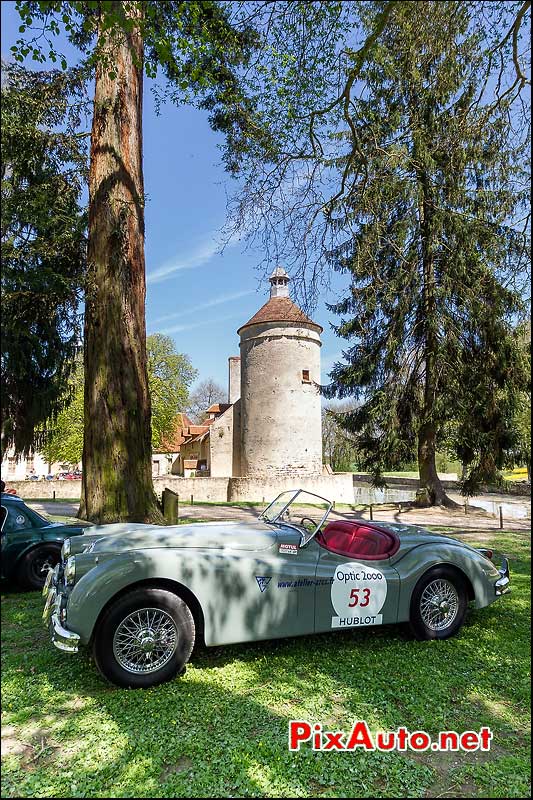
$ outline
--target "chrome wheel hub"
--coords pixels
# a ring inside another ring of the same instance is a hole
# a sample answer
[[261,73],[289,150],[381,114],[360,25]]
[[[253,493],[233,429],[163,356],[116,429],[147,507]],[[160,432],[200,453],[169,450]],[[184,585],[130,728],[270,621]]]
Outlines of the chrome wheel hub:
[[136,674],[146,674],[154,672],[160,669],[172,658],[176,650],[178,642],[178,633],[173,619],[167,612],[157,608],[143,608],[130,614],[118,625],[113,638],[113,652],[117,661],[126,671]]
[[140,647],[143,652],[147,653],[151,653],[154,649],[156,644],[156,637],[150,634],[142,635],[141,633],[140,640]]
[[458,593],[454,585],[450,582],[444,579],[436,579],[428,584],[425,588],[420,599],[420,611],[423,622],[430,629],[437,632],[445,630],[452,624],[456,617],[459,609],[459,598]]

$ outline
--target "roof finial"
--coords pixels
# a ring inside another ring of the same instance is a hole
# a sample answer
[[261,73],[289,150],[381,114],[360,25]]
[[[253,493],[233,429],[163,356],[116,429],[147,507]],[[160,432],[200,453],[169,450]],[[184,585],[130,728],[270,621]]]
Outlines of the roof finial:
[[271,284],[270,296],[271,298],[278,297],[289,297],[289,291],[288,284],[290,279],[285,269],[281,266],[277,266],[270,277],[269,280]]

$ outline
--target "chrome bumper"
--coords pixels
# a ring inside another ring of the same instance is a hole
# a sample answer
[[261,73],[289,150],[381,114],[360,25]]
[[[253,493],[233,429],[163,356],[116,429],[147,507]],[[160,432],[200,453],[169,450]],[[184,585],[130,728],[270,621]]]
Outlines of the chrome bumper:
[[57,580],[59,567],[57,564],[55,568],[50,568],[46,577],[44,585],[42,591],[42,596],[47,598],[49,591],[50,587],[57,584]]
[[65,652],[75,653],[78,652],[78,646],[80,639],[79,635],[64,628],[60,623],[58,615],[54,613],[51,618],[50,627],[51,639],[56,648]]
[[52,643],[61,651],[74,653],[78,651],[78,646],[80,639],[79,635],[63,627],[60,619],[62,599],[61,595],[57,590],[57,579],[59,566],[55,566],[54,570],[50,570],[47,576],[42,596],[46,595],[46,600],[42,616],[44,625],[49,629]]
[[507,559],[503,558],[502,561],[502,565],[499,571],[500,577],[495,583],[495,590],[496,596],[500,596],[508,593],[511,591],[510,582],[510,578],[509,565]]

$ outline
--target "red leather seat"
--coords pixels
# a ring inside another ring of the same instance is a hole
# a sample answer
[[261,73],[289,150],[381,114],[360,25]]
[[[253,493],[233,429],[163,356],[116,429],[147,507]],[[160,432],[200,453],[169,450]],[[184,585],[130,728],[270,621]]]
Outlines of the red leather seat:
[[328,550],[337,554],[352,558],[360,558],[364,560],[380,560],[391,556],[398,550],[400,542],[397,536],[392,532],[373,526],[344,520],[330,522],[323,531],[316,535],[316,539],[321,546]]

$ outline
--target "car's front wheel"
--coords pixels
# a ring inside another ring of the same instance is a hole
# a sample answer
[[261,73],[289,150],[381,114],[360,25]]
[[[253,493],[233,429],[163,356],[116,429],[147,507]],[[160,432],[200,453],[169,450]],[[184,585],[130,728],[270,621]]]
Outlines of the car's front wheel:
[[465,582],[458,572],[447,567],[437,567],[425,573],[416,585],[411,599],[410,616],[411,629],[418,640],[437,639],[445,639],[455,635],[463,623],[466,614],[468,602],[468,596]]
[[102,675],[117,686],[132,688],[147,688],[172,679],[187,663],[193,648],[195,637],[194,620],[190,610],[181,598],[167,590],[152,588],[138,588],[122,596],[107,609],[99,623],[94,640],[93,652],[96,663]]
[[60,559],[60,548],[52,544],[44,544],[29,551],[22,559],[17,572],[17,577],[18,581],[24,588],[37,590],[43,587],[49,570],[54,568]]

